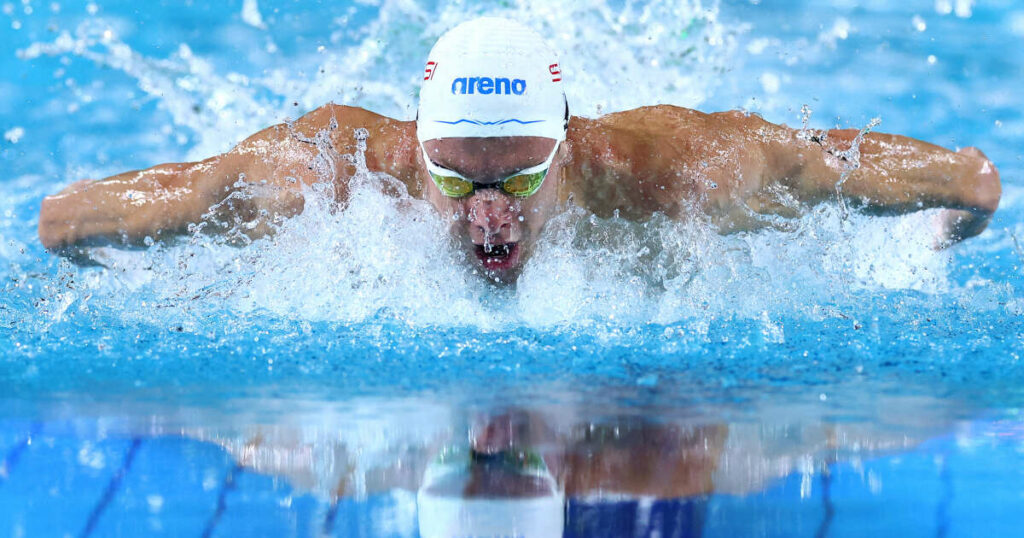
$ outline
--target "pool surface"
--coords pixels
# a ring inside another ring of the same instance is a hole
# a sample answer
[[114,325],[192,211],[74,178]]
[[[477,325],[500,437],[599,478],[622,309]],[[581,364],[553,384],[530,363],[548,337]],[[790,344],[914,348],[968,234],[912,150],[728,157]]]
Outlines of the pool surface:
[[[864,536],[1011,537],[1024,527],[1024,190],[1024,8],[1011,0],[634,2],[588,1],[169,2],[0,0],[0,536],[419,536],[455,516],[464,536],[503,526],[523,536]],[[96,266],[80,267],[46,253],[36,236],[40,200],[76,180],[220,154],[249,134],[334,100],[405,119],[413,118],[421,64],[437,35],[461,21],[485,13],[518,18],[548,36],[560,54],[572,113],[588,115],[665,102],[709,111],[743,109],[792,126],[865,128],[904,134],[951,148],[978,146],[998,165],[1004,185],[1000,209],[984,234],[942,252],[931,250],[931,212],[881,219],[826,203],[770,230],[724,236],[658,216],[642,224],[570,210],[549,223],[518,284],[496,287],[464,264],[429,205],[391,198],[374,182],[357,180],[344,210],[316,197],[271,237],[242,244],[201,234],[139,250],[93,249]],[[503,448],[515,458],[485,456]]]

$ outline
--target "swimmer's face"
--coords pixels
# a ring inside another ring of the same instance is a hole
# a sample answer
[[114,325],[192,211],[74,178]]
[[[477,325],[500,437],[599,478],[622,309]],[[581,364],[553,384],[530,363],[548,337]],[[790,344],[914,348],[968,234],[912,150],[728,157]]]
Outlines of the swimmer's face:
[[461,240],[471,261],[492,278],[505,282],[513,281],[518,275],[543,225],[551,215],[557,203],[558,173],[562,150],[557,155],[540,190],[526,198],[509,195],[500,189],[499,181],[521,170],[543,164],[557,143],[554,139],[539,137],[493,137],[489,138],[449,138],[426,141],[424,147],[431,160],[438,165],[494,188],[480,188],[462,198],[446,198],[428,178],[427,197],[451,224],[453,233]]

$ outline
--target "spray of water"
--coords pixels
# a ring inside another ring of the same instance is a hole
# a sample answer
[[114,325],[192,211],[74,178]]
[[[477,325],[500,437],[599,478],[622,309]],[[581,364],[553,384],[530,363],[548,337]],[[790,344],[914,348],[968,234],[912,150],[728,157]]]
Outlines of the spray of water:
[[[107,269],[87,272],[87,282],[76,284],[78,293],[157,323],[178,316],[187,327],[200,324],[203,317],[220,312],[246,313],[259,311],[287,317],[354,322],[383,317],[413,324],[474,325],[486,330],[523,324],[541,327],[578,323],[672,323],[689,319],[699,327],[739,317],[760,320],[771,328],[772,320],[784,315],[827,317],[857,310],[880,288],[893,288],[938,292],[946,288],[946,255],[932,251],[915,223],[906,219],[872,219],[844,214],[841,208],[826,205],[814,209],[791,229],[722,236],[703,220],[674,221],[660,214],[643,223],[616,218],[602,219],[570,205],[547,225],[516,287],[497,288],[475,273],[447,232],[447,226],[428,203],[410,197],[398,180],[367,170],[359,149],[345,157],[358,168],[346,204],[337,206],[329,182],[305,189],[306,209],[297,217],[276,223],[273,235],[238,245],[251,223],[238,221],[228,233],[210,237],[197,225],[191,237],[180,245],[155,245],[140,253],[98,248],[94,255]],[[68,309],[69,297],[58,294],[52,302],[55,317]],[[70,278],[75,269],[63,265],[60,278]],[[146,297],[146,308],[138,308],[138,297]]]
[[[81,270],[63,264],[48,288],[46,317],[53,321],[86,308],[119,310],[125,318],[197,328],[211,314],[263,312],[288,318],[353,322],[382,318],[415,324],[472,325],[487,330],[523,324],[543,327],[557,324],[687,322],[699,333],[734,318],[758,320],[773,340],[784,340],[780,316],[852,318],[878,290],[891,289],[938,293],[948,290],[947,254],[931,251],[926,215],[899,219],[865,218],[830,205],[809,209],[801,220],[761,232],[721,236],[700,219],[680,223],[659,215],[644,223],[598,218],[572,206],[548,224],[516,287],[498,289],[474,273],[446,233],[447,226],[427,203],[410,198],[398,181],[363,169],[352,181],[349,201],[338,207],[328,183],[307,188],[304,213],[276,224],[274,235],[248,242],[242,222],[223,237],[206,236],[200,224],[186,241],[130,252],[98,248],[94,255],[106,268]],[[92,19],[46,43],[38,43],[18,52],[26,60],[48,55],[75,55],[128,74],[169,112],[178,128],[189,131],[196,142],[189,153],[197,158],[228,149],[224,144],[284,118],[295,102],[308,109],[332,99],[410,119],[422,60],[434,40],[447,28],[478,14],[519,18],[548,37],[561,53],[574,113],[590,114],[661,102],[697,106],[710,94],[734,55],[736,29],[718,22],[716,7],[690,1],[613,6],[603,2],[552,3],[524,0],[518,2],[442,3],[434,7],[406,1],[383,1],[375,18],[357,29],[339,28],[334,49],[295,59],[297,65],[315,66],[306,79],[284,69],[268,71],[260,80],[217,71],[183,44],[167,59],[147,58],[113,36],[102,21]],[[254,2],[246,4],[249,24],[257,20]],[[357,151],[342,157],[359,166],[363,156]],[[846,160],[855,168],[858,159],[856,143]]]

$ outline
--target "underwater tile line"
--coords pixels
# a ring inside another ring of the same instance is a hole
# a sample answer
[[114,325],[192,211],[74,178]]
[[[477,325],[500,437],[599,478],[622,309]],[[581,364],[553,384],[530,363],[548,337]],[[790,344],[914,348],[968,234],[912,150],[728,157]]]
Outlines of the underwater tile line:
[[91,511],[85,527],[80,535],[80,538],[87,538],[91,535],[105,510],[118,492],[122,483],[130,470],[136,454],[142,443],[142,439],[138,438],[134,438],[125,456],[121,466],[114,474],[111,478],[101,498]]
[[936,512],[936,538],[946,538],[949,534],[950,518],[949,520],[950,507],[953,501],[954,493],[952,474],[948,459],[948,454],[941,455],[939,477],[941,488],[941,495]]
[[340,503],[338,499],[335,498],[325,515],[324,521],[321,532],[322,536],[329,536],[333,534],[335,523],[339,508]]
[[822,489],[822,501],[824,513],[824,517],[819,527],[815,533],[815,538],[827,538],[835,513],[835,509],[831,497],[831,465],[835,462],[830,462],[823,466],[820,475],[820,481]]
[[215,510],[208,521],[201,536],[205,538],[211,537],[226,510],[226,505],[227,495],[235,489],[238,475],[244,472],[244,467],[240,464],[236,463],[226,474],[220,490],[218,494],[217,505]]
[[0,461],[0,486],[4,483],[19,460],[22,453],[27,449],[31,442],[32,437],[38,433],[41,429],[41,424],[37,422],[33,422],[28,432],[23,439],[19,440],[7,453],[2,461]]

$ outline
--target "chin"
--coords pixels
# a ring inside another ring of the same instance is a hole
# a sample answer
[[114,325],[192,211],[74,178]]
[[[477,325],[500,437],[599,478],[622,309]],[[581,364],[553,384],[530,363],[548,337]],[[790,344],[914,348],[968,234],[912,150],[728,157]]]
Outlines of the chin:
[[522,271],[520,265],[509,269],[500,271],[496,270],[482,269],[481,271],[484,277],[494,284],[505,285],[513,285],[517,283]]

